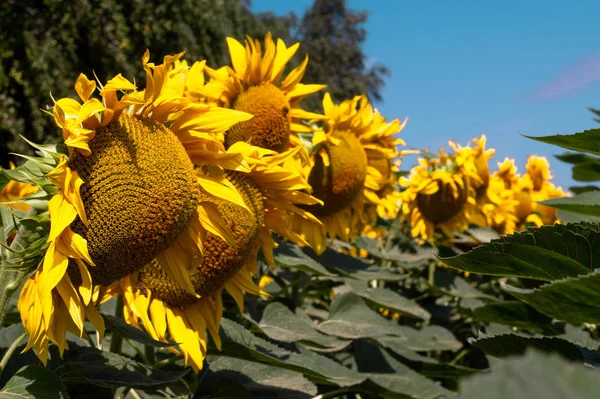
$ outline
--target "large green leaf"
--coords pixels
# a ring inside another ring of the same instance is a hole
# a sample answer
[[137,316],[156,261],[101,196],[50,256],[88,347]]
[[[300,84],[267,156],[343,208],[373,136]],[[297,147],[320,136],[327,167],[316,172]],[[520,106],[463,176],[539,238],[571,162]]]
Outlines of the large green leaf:
[[[422,355],[413,350],[408,348],[409,343],[405,340],[400,340],[395,337],[382,337],[375,339],[378,343],[389,351],[393,353],[398,357],[402,358],[402,362],[414,370],[426,376],[437,378],[445,378],[462,376],[471,374],[479,371],[465,367],[443,363],[434,358]],[[448,349],[442,345],[437,345],[443,349]],[[452,345],[452,349],[457,348]]]
[[392,261],[398,265],[408,269],[427,265],[431,259],[435,259],[433,252],[429,249],[421,250],[416,253],[401,252],[396,249],[387,250],[379,245],[378,240],[364,236],[360,236],[356,238],[355,245],[360,249],[367,251],[372,256],[380,259]]
[[364,375],[369,376],[369,381],[364,384],[371,392],[376,393],[381,397],[398,398],[432,399],[443,397],[451,397],[456,394],[443,388],[439,385],[418,373],[395,359],[390,355],[376,346],[362,340],[358,340],[355,345],[354,353],[359,370]]
[[467,341],[474,346],[493,356],[502,357],[524,354],[528,348],[532,347],[547,352],[552,352],[557,353],[569,360],[583,362],[584,356],[579,346],[578,346],[560,338],[552,337],[534,337],[517,334],[487,335],[480,332],[478,338],[471,338]]
[[568,278],[550,283],[534,289],[525,289],[503,284],[503,288],[518,299],[529,304],[540,312],[556,319],[574,324],[589,323],[600,324],[600,270],[596,270],[588,275]]
[[304,343],[310,346],[316,346],[324,348],[331,348],[342,349],[350,343],[349,341],[341,340],[335,337],[323,334],[317,331],[311,323],[305,318],[292,313],[286,306],[279,302],[273,302],[266,307],[261,320],[258,326],[269,338],[279,341],[286,342],[295,342]]
[[472,313],[475,319],[488,323],[493,322],[531,331],[543,333],[556,333],[551,324],[552,319],[536,310],[530,306],[520,301],[506,301],[502,302],[494,303],[475,308]]
[[315,260],[302,251],[298,246],[284,242],[280,242],[278,247],[274,252],[274,258],[277,264],[283,267],[294,269],[301,270],[311,275],[326,276],[332,276],[336,275],[329,271]]
[[433,325],[418,330],[408,326],[399,326],[400,336],[383,336],[375,338],[382,346],[395,352],[399,353],[405,349],[409,349],[415,351],[456,351],[462,348],[463,344],[455,338],[453,333],[441,326]]
[[178,371],[170,371],[155,369],[124,356],[90,347],[83,347],[69,341],[69,349],[64,354],[61,361],[55,347],[51,347],[52,361],[50,365],[63,380],[71,380],[90,383],[102,387],[110,388],[127,387],[144,389],[152,387],[157,387],[177,381],[187,374],[189,369]]
[[600,217],[600,191],[590,191],[571,197],[563,197],[541,201],[539,203],[562,210],[595,217]]
[[350,339],[381,336],[382,335],[400,335],[401,333],[398,325],[376,313],[369,308],[361,297],[351,292],[345,294],[336,296],[331,306],[328,319],[317,326],[318,330],[327,334]]
[[600,129],[591,129],[580,133],[565,135],[558,134],[558,135],[536,137],[532,136],[524,136],[526,137],[541,142],[558,146],[570,150],[589,153],[596,155],[600,155]]
[[455,271],[439,268],[435,270],[433,285],[431,287],[436,290],[439,290],[448,295],[460,298],[482,298],[492,300],[496,300],[496,298],[479,290],[472,285],[468,283],[465,279],[458,275]]
[[550,355],[534,352],[529,352],[523,357],[514,357],[495,364],[490,373],[469,377],[463,381],[460,399],[529,399],[533,398],[556,399],[590,399],[600,397],[600,386],[597,382],[597,376],[596,372],[585,368],[584,366],[565,361],[557,355]]
[[0,391],[0,399],[68,399],[69,397],[63,384],[58,376],[48,369],[38,366],[30,365],[22,368],[12,377]]
[[566,225],[543,226],[539,228],[531,228],[513,235],[505,236],[482,245],[466,253],[452,257],[442,258],[443,262],[449,266],[460,270],[489,275],[521,277],[549,281],[584,274],[595,268],[600,266],[600,237],[597,224],[581,222],[575,224],[571,223]]
[[314,397],[317,393],[317,389],[315,385],[309,381],[300,373],[272,366],[240,359],[236,359],[228,357],[221,356],[219,357],[209,357],[210,370],[220,376],[236,382],[242,386],[247,391],[256,397],[261,397],[295,399]]
[[432,317],[429,313],[415,302],[389,289],[374,287],[369,287],[367,282],[356,280],[347,279],[346,283],[349,287],[351,291],[365,299],[368,303],[383,307],[391,311],[428,321]]
[[355,372],[328,358],[309,351],[291,352],[255,336],[240,325],[228,319],[223,319],[221,325],[222,350],[212,352],[216,355],[227,356],[271,365],[277,367],[302,373],[313,382],[336,385],[344,387],[361,383],[366,377]]
[[[315,259],[321,264],[329,268],[338,274],[343,276],[365,281],[375,280],[392,281],[399,281],[405,277],[393,269],[383,268],[376,265],[372,264],[365,260],[341,253],[330,248],[328,248],[319,256],[314,255]],[[305,248],[304,251],[312,253],[311,249]]]

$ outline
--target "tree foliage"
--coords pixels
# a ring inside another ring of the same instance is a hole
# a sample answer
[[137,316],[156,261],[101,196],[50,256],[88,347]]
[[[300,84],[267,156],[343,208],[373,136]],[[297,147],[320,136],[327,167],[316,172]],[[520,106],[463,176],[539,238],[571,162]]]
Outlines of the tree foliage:
[[[324,83],[328,85],[327,89],[336,103],[360,94],[365,93],[369,96],[371,100],[381,101],[381,90],[384,85],[384,77],[389,74],[389,70],[382,64],[373,62],[363,51],[362,47],[367,36],[364,26],[369,14],[365,11],[353,11],[348,8],[346,0],[316,0],[312,6],[303,17],[298,27],[296,39],[302,43],[300,51],[304,54],[308,54],[310,59],[305,76],[306,83]],[[312,98],[311,108],[319,108],[317,100]]]
[[135,75],[142,55],[147,47],[155,58],[185,50],[189,60],[206,59],[209,65],[216,67],[229,64],[229,55],[225,38],[231,36],[241,40],[245,35],[260,38],[270,31],[276,36],[287,40],[295,20],[293,15],[278,17],[271,13],[253,14],[248,1],[230,0],[166,0],[158,3],[135,0],[77,0],[70,2],[55,0],[11,0],[0,3],[0,19],[10,22],[10,30],[6,23],[0,31],[0,138],[1,164],[6,167],[8,152],[26,153],[30,150],[17,135],[22,135],[35,142],[55,142],[60,134],[50,116],[44,114],[53,104],[52,97],[57,98],[74,95],[73,85],[79,73],[98,77],[102,82],[118,74],[143,82],[144,74]]

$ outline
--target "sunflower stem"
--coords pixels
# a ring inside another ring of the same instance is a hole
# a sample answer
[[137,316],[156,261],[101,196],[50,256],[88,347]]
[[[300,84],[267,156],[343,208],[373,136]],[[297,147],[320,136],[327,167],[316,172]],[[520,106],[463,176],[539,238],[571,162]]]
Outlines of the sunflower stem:
[[7,350],[2,359],[0,362],[0,376],[1,376],[8,363],[14,352],[15,352],[22,341],[26,336],[26,333],[23,333],[15,340]]
[[[109,351],[113,353],[120,354],[122,347],[123,336],[117,331],[113,330],[112,333]],[[123,301],[122,296],[118,296],[117,301],[115,313],[115,317],[120,318],[118,319],[123,319]]]

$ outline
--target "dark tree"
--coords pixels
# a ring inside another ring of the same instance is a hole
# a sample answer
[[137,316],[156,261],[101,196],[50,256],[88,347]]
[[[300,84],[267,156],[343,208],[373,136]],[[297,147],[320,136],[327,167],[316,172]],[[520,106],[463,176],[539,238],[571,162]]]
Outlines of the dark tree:
[[153,61],[160,62],[163,56],[187,50],[186,59],[191,61],[206,59],[211,66],[218,67],[229,63],[229,55],[225,40],[228,35],[243,41],[245,34],[260,38],[270,31],[288,42],[289,31],[287,25],[293,22],[293,16],[277,17],[269,13],[254,15],[250,10],[250,1],[230,0],[165,0],[157,3],[138,0],[6,0],[0,2],[0,20],[5,21],[0,29],[0,165],[6,168],[9,159],[8,152],[28,153],[31,149],[17,135],[22,135],[35,142],[55,142],[62,137],[51,116],[43,113],[53,106],[51,94],[55,98],[75,95],[73,86],[78,75],[82,72],[92,78],[94,73],[103,82],[119,73],[143,86],[145,77],[140,60],[146,48],[150,50]]
[[[330,92],[334,101],[338,102],[366,92],[371,100],[381,101],[381,90],[384,85],[384,77],[390,73],[384,65],[378,64],[370,65],[368,58],[363,52],[362,45],[366,38],[366,32],[363,26],[368,17],[367,12],[349,10],[346,5],[346,0],[315,0],[314,4],[304,15],[298,28],[297,40],[301,42],[301,51],[308,54],[310,59],[303,83],[324,83],[329,86],[326,90]],[[319,109],[320,105],[317,97],[306,99],[309,108]]]

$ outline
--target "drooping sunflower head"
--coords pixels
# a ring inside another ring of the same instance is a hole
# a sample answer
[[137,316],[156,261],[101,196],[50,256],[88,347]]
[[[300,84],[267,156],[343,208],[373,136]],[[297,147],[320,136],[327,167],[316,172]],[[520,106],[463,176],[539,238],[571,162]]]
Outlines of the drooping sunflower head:
[[323,100],[323,108],[327,118],[324,122],[323,130],[316,131],[313,137],[310,164],[305,170],[315,197],[321,200],[322,204],[304,208],[319,218],[325,227],[315,230],[299,220],[294,220],[294,228],[301,233],[318,253],[324,250],[327,236],[350,240],[366,226],[375,222],[379,210],[381,216],[393,215],[397,209],[397,199],[393,198],[394,186],[393,169],[399,161],[399,154],[396,146],[405,144],[402,140],[394,137],[405,125],[396,120],[388,123],[370,104],[366,96],[358,96],[335,105],[327,92]]
[[311,132],[310,128],[300,123],[302,119],[323,119],[322,115],[311,113],[303,110],[298,103],[309,94],[322,90],[326,85],[308,84],[301,84],[308,61],[308,55],[302,63],[283,78],[285,67],[299,47],[298,43],[288,48],[280,38],[276,45],[269,33],[264,39],[264,52],[260,41],[246,37],[245,46],[232,38],[227,39],[233,67],[224,67],[217,70],[206,68],[211,80],[206,86],[199,90],[207,99],[223,106],[251,114],[255,117],[234,127],[225,134],[225,145],[229,147],[236,142],[241,141],[260,147],[280,152],[300,142],[294,134]]
[[[223,287],[237,272],[256,256],[260,244],[259,239],[260,230],[264,222],[264,212],[263,195],[254,183],[240,172],[227,172],[227,180],[232,183],[241,194],[248,209],[242,207],[225,200],[214,197],[205,192],[200,192],[200,202],[212,204],[219,212],[225,225],[233,238],[234,245],[209,232],[205,239],[203,261],[194,269],[188,272],[196,293],[201,297],[207,297],[213,294]],[[181,286],[167,276],[158,263],[154,262],[143,268],[139,274],[139,282],[152,291],[155,297],[167,305],[183,307],[194,303],[197,298],[184,290]]]
[[468,226],[469,220],[470,206],[475,204],[475,191],[472,187],[471,181],[479,179],[474,163],[473,157],[460,157],[448,154],[441,149],[438,158],[419,158],[419,165],[413,168],[408,178],[400,178],[400,184],[407,187],[402,193],[402,218],[409,223],[413,237],[432,241],[439,235],[435,233],[438,229],[444,237],[452,237],[454,232],[463,230]]
[[367,173],[367,158],[358,138],[349,131],[340,131],[336,130],[331,132],[329,140],[322,142],[318,149],[313,156],[313,165],[308,178],[309,183],[313,189],[315,197],[323,201],[323,205],[315,205],[309,210],[317,216],[330,216],[345,208],[359,196],[363,188]]
[[[103,329],[103,322],[95,308],[99,287],[109,285],[151,263],[158,263],[167,275],[192,294],[191,281],[183,271],[201,261],[204,237],[208,229],[221,236],[228,234],[226,228],[217,224],[222,220],[217,210],[200,202],[203,188],[209,196],[225,198],[230,202],[243,203],[239,192],[219,178],[204,178],[193,165],[220,168],[221,162],[229,168],[243,170],[248,168],[239,155],[226,155],[217,135],[240,121],[250,119],[250,115],[202,104],[193,104],[174,89],[169,68],[182,54],[165,57],[163,64],[157,65],[150,63],[148,51],[142,59],[147,78],[146,89],[138,91],[134,85],[119,75],[100,87],[101,100],[92,97],[97,84],[81,74],[74,87],[83,103],[65,97],[56,102],[53,111],[55,121],[62,131],[69,154],[50,154],[57,166],[45,176],[56,186],[48,203],[50,226],[43,263],[28,282],[28,290],[23,290],[19,304],[24,324],[30,336],[29,347],[36,347],[39,356],[45,361],[48,340],[55,342],[63,351],[66,347],[64,325],[75,326],[73,332],[79,335],[83,334],[83,319],[88,318],[98,329]],[[54,322],[60,309],[67,310],[67,320],[60,331]]]
[[294,204],[312,205],[318,201],[302,191],[310,188],[299,171],[286,164],[290,162],[294,164],[299,147],[279,154],[240,142],[229,148],[228,153],[242,154],[250,169],[249,174],[230,170],[224,174],[227,181],[236,188],[243,198],[245,207],[215,197],[200,191],[200,203],[218,210],[222,218],[220,222],[231,233],[224,239],[209,230],[204,240],[204,255],[202,261],[186,272],[194,288],[194,293],[186,292],[163,271],[159,263],[153,261],[139,272],[136,280],[126,277],[122,282],[122,291],[128,293],[125,297],[125,313],[127,322],[136,325],[140,319],[149,333],[156,339],[166,340],[167,326],[172,339],[177,342],[186,362],[198,372],[206,354],[206,328],[210,332],[216,345],[220,347],[219,327],[222,310],[221,290],[226,289],[235,300],[239,308],[243,309],[244,293],[258,295],[262,290],[252,281],[252,276],[258,273],[257,254],[261,247],[266,262],[274,266],[272,230],[289,240],[304,245],[308,244],[289,226],[290,213],[318,224],[318,220]]

